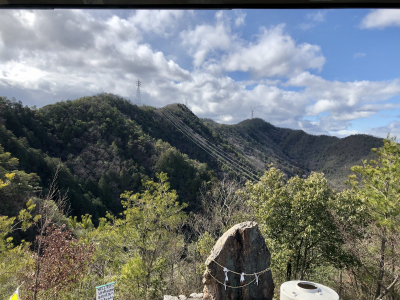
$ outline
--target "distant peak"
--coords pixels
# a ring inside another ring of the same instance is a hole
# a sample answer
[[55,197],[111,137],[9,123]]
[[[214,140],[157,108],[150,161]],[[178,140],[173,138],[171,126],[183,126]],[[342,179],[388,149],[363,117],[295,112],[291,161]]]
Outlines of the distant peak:
[[258,125],[267,125],[275,127],[275,126],[268,122],[260,118],[252,118],[254,119],[249,119],[243,120],[243,121],[238,123],[237,125],[253,126]]

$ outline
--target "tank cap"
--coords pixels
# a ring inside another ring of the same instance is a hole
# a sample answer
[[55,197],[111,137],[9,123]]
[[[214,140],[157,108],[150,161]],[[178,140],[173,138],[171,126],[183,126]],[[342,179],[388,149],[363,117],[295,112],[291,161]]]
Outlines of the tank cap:
[[298,282],[297,284],[297,288],[305,292],[310,293],[315,293],[320,292],[320,290],[317,285],[314,284],[310,282]]

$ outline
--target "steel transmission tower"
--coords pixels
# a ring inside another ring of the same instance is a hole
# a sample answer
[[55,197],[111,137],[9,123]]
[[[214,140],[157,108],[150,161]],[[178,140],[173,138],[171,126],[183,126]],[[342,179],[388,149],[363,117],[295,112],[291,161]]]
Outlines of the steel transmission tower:
[[253,109],[251,112],[251,119],[253,119]]
[[141,106],[141,97],[140,90],[141,84],[140,80],[137,80],[136,85],[137,86],[136,99],[135,98],[136,104],[137,106]]

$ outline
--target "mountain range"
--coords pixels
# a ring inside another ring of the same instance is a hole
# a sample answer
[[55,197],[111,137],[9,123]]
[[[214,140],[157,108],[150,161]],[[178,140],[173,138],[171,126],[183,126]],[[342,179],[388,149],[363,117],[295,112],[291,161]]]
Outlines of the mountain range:
[[[119,195],[127,190],[140,193],[143,189],[142,180],[154,179],[157,172],[167,172],[172,189],[176,189],[180,201],[188,203],[188,211],[199,210],[198,196],[201,185],[226,175],[244,179],[256,180],[271,163],[289,176],[306,176],[313,171],[323,172],[333,189],[342,189],[352,166],[372,157],[371,149],[382,146],[382,139],[366,135],[354,135],[343,138],[310,135],[303,131],[276,127],[264,120],[258,118],[245,120],[235,125],[219,124],[209,119],[200,119],[183,104],[173,104],[160,108],[145,106],[139,107],[116,95],[104,93],[94,96],[60,102],[39,108],[23,106],[22,102],[0,97],[0,146],[19,160],[19,169],[29,173],[37,173],[42,194],[46,194],[58,164],[62,166],[58,179],[58,186],[61,192],[68,195],[73,215],[93,214],[95,221],[109,211],[119,214],[122,210]],[[0,206],[8,200],[0,195]],[[13,211],[1,211],[11,214],[21,207],[15,207]]]

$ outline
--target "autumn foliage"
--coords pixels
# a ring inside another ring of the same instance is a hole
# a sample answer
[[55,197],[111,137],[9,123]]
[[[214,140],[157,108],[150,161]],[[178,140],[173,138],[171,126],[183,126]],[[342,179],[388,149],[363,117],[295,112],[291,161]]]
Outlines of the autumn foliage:
[[72,236],[72,232],[66,229],[65,224],[58,229],[54,224],[46,229],[46,235],[36,237],[36,244],[41,244],[41,249],[34,254],[34,258],[35,264],[28,266],[27,289],[30,293],[27,299],[46,299],[52,295],[56,294],[61,291],[72,290],[75,286],[84,277],[87,272],[90,261],[94,251],[94,245],[81,243]]

